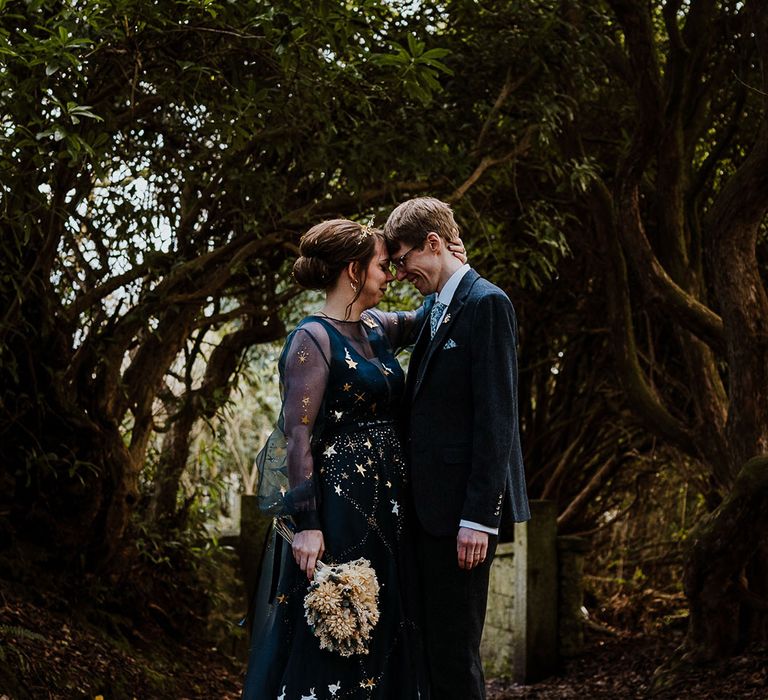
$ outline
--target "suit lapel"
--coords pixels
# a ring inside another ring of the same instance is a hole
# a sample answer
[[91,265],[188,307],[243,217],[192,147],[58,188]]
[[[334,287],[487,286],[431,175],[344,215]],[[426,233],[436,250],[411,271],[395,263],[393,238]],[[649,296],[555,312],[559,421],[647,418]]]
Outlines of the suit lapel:
[[[442,321],[436,330],[435,336],[430,341],[429,316],[423,327],[414,351],[421,350],[417,357],[416,374],[416,382],[413,389],[413,397],[415,397],[423,383],[426,371],[433,357],[442,347],[449,332],[460,313],[473,284],[480,276],[471,268],[464,276],[458,286],[451,302]],[[420,349],[419,343],[424,343]]]
[[409,368],[406,379],[406,396],[412,396],[421,363],[425,353],[429,346],[430,336],[429,320],[431,311],[437,298],[436,293],[426,299],[426,318],[422,326],[413,348],[409,364]]

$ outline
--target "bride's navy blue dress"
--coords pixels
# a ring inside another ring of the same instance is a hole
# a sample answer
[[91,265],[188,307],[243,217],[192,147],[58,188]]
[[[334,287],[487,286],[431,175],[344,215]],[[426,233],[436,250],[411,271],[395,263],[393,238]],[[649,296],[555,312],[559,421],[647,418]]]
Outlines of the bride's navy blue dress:
[[403,345],[422,321],[424,313],[394,314],[367,311],[359,323],[343,323],[316,316],[306,317],[287,339],[279,364],[283,394],[282,423],[287,440],[288,494],[300,529],[322,529],[326,550],[321,560],[328,565],[364,557],[371,562],[379,582],[380,619],[373,632],[367,655],[344,656],[320,648],[304,617],[303,600],[308,588],[308,580],[295,563],[289,546],[274,537],[268,551],[256,603],[256,613],[244,698],[251,700],[391,699],[408,700],[427,697],[413,623],[405,612],[403,600],[409,566],[403,566],[406,527],[407,471],[396,422],[404,385],[404,374],[394,355],[394,348]]

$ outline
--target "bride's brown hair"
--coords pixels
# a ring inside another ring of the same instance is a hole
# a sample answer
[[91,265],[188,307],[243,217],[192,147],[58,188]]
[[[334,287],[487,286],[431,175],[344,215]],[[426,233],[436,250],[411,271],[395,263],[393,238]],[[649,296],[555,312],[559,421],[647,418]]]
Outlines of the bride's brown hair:
[[327,290],[335,284],[344,268],[350,263],[357,262],[363,279],[358,280],[354,301],[359,296],[366,279],[366,270],[375,253],[376,241],[383,238],[381,231],[346,219],[333,219],[316,224],[301,237],[299,245],[300,256],[295,262],[293,268],[293,277],[300,286],[308,289]]

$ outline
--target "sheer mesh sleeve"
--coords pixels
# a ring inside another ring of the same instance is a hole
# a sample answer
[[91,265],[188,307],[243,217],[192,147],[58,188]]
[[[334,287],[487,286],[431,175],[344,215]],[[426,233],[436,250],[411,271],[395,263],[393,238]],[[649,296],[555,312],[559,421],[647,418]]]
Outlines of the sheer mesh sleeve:
[[309,323],[296,330],[286,347],[284,356],[283,381],[283,427],[287,442],[287,469],[290,490],[286,497],[297,524],[297,530],[320,529],[317,507],[318,496],[313,470],[312,443],[313,432],[318,425],[329,375],[329,340],[326,332],[320,324]]
[[424,303],[417,309],[410,311],[387,312],[376,309],[370,309],[365,312],[371,314],[378,321],[395,353],[415,343],[421,328],[427,316]]

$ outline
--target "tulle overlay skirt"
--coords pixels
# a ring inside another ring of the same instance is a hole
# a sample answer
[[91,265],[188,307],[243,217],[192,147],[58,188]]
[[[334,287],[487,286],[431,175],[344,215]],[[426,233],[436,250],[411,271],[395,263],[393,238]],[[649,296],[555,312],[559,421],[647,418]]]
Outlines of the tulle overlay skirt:
[[408,612],[409,591],[416,590],[409,578],[414,570],[408,532],[406,467],[401,446],[394,424],[384,421],[373,421],[326,434],[314,460],[321,491],[320,513],[326,549],[323,559],[325,564],[338,564],[360,558],[368,558],[376,572],[380,587],[379,598],[380,618],[372,634],[368,654],[346,657],[322,648],[304,618],[304,600],[309,583],[294,561],[289,545],[274,535],[267,550],[256,597],[251,649],[243,697],[247,700],[303,700],[340,699],[412,700],[427,698],[418,630]]

